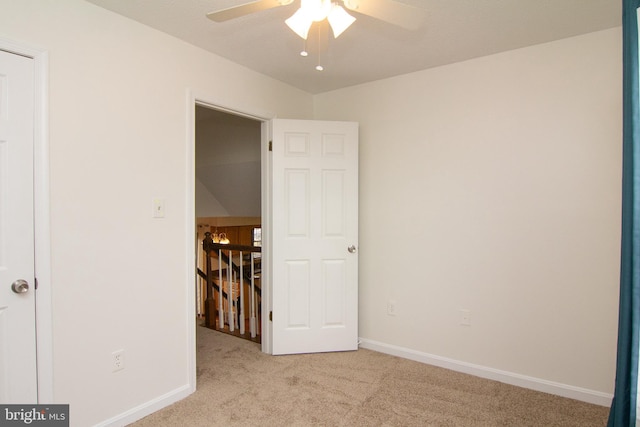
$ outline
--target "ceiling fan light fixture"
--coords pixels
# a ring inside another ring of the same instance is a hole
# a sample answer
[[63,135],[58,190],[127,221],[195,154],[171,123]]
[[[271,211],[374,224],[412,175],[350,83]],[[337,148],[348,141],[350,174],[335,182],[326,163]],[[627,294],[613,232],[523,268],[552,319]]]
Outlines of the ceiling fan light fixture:
[[344,8],[338,5],[333,4],[330,12],[327,17],[335,38],[342,34],[347,28],[355,22],[356,18],[347,13]]
[[311,26],[313,22],[311,15],[307,11],[307,10],[301,7],[289,18],[285,22],[297,35],[304,39],[307,39],[308,33]]
[[327,19],[332,29],[335,39],[343,32],[357,19],[347,13],[344,8],[334,3],[330,0],[301,0],[301,7],[289,18],[285,22],[297,35],[306,40],[310,29],[313,23]]

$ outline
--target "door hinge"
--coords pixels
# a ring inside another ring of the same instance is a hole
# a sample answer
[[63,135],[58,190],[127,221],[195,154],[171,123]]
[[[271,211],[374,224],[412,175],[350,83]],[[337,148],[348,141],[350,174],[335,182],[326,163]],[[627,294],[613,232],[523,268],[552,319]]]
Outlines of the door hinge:
[[269,321],[273,321],[273,313],[271,310],[269,313]]
[[269,150],[271,153],[272,149],[272,141],[269,141],[268,151]]
[[38,282],[37,278],[34,277],[34,287],[36,291],[38,288]]

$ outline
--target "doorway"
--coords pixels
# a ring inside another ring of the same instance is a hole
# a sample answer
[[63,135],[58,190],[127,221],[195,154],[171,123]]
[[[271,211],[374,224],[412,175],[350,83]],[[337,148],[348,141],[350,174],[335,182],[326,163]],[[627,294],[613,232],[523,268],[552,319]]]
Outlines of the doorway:
[[[187,126],[186,151],[187,158],[186,183],[187,194],[186,203],[186,227],[187,235],[185,251],[187,255],[187,266],[195,266],[197,261],[197,254],[196,193],[196,173],[195,169],[196,159],[196,108],[202,107],[229,115],[252,119],[260,123],[261,201],[262,240],[268,242],[270,214],[270,197],[267,179],[269,172],[268,154],[269,122],[272,118],[272,114],[244,110],[240,107],[226,106],[216,100],[216,96],[196,93],[187,88]],[[194,392],[196,388],[196,322],[197,314],[196,305],[197,297],[196,293],[197,277],[196,269],[192,267],[186,271],[188,285],[187,292],[187,299],[188,303],[186,324],[187,328],[186,332],[188,345],[189,375],[190,392]],[[266,247],[262,257],[262,319],[268,319],[268,308],[271,304],[270,285],[269,251]],[[271,354],[271,330],[269,322],[265,321],[261,330],[261,350],[265,353]]]
[[[198,324],[216,330],[260,343],[260,315],[259,310],[261,299],[260,275],[261,257],[255,236],[261,229],[261,121],[202,106],[196,104],[195,159],[195,172],[197,240],[198,282],[196,289]],[[236,248],[231,250],[209,248],[209,242]],[[208,256],[204,250],[205,235],[212,239],[207,242]]]
[[[198,245],[196,217],[196,181],[196,134],[198,125],[196,118],[197,112],[203,120],[211,119],[226,128],[225,133],[238,136],[245,134],[246,130],[238,132],[237,127],[251,127],[250,138],[259,148],[259,162],[256,163],[256,151],[249,155],[245,154],[244,161],[240,161],[243,157],[242,152],[230,154],[233,150],[228,150],[226,160],[217,160],[233,163],[253,163],[249,165],[243,165],[244,170],[259,169],[259,177],[258,191],[253,190],[253,200],[259,198],[258,217],[261,221],[261,237],[263,242],[268,242],[270,218],[270,190],[268,182],[269,173],[269,126],[272,114],[226,107],[216,102],[208,101],[189,92],[189,123],[194,127],[189,129],[188,149],[189,163],[192,167],[187,173],[194,200],[187,200],[187,206],[193,207],[193,213],[187,217],[194,218],[191,229],[196,231],[188,242],[190,252]],[[267,319],[271,302],[270,281],[269,250],[266,246],[262,255],[261,287],[262,289],[260,315],[263,323],[260,328],[261,336],[261,351],[271,354],[271,326]],[[192,382],[195,386],[195,325],[197,314],[195,307],[189,320],[194,322],[189,328],[192,368]],[[232,207],[222,214],[228,214],[240,211],[235,200],[224,194],[221,198]],[[190,288],[190,301],[197,301],[196,286]],[[193,252],[192,266],[197,263],[197,252]],[[190,283],[196,283],[197,274],[190,275]],[[256,149],[254,145],[244,149],[246,150]],[[255,204],[251,212],[255,214]]]
[[[353,350],[357,348],[358,256],[358,124],[351,122],[273,119],[245,114],[191,97],[190,128],[188,152],[190,185],[188,194],[194,194],[193,200],[186,200],[192,209],[191,233],[195,228],[195,110],[198,105],[252,119],[260,123],[261,205],[262,238],[264,251],[262,255],[262,351],[268,354],[279,354]],[[189,328],[193,368],[191,372],[195,375],[195,329]],[[190,274],[190,301],[195,301],[195,273]],[[189,249],[195,256],[196,239],[189,241]],[[296,252],[294,242],[306,245]],[[194,309],[189,321],[195,323],[196,314]],[[278,281],[278,296],[272,285]],[[275,353],[276,330],[279,346]],[[195,257],[190,265],[195,265]]]

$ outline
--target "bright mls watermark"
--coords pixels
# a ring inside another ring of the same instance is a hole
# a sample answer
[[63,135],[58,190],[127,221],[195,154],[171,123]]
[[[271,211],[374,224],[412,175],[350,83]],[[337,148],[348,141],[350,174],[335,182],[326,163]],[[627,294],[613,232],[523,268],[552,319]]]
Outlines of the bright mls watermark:
[[69,404],[41,405],[28,405],[12,404],[10,405],[0,405],[0,427],[9,426],[22,426],[65,427],[69,426]]

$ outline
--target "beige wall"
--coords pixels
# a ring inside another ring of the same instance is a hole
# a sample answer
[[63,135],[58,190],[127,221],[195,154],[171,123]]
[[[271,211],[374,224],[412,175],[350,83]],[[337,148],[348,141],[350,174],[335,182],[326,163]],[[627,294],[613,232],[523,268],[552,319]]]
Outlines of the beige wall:
[[[311,118],[312,96],[81,0],[0,0],[0,37],[41,47],[49,52],[49,98],[54,368],[54,401],[71,405],[72,425],[83,426],[98,424],[188,386],[187,308],[195,303],[186,299],[191,285],[185,281],[194,266],[187,263],[188,240],[185,202],[188,198],[187,154],[187,89],[227,106],[270,112],[282,117]],[[126,369],[114,375],[110,368],[111,351],[125,349]],[[163,197],[166,202],[166,217],[161,220],[151,218],[152,197]]]
[[201,181],[196,178],[195,185],[195,199],[196,209],[195,213],[197,218],[213,216],[229,216],[229,213]]
[[[228,114],[224,114],[199,107],[196,113],[196,131],[195,174],[205,191],[196,192],[196,217],[235,216],[261,216],[261,125],[259,121]],[[215,204],[213,200],[217,201],[219,206]]]
[[[396,346],[413,353],[485,369],[583,390],[606,399],[613,390],[616,340],[619,263],[621,146],[621,29],[613,29],[437,68],[315,96],[315,118],[359,121],[360,127],[360,336],[390,349]],[[460,326],[460,309],[471,310],[471,326]],[[387,300],[397,301],[397,317],[387,316]]]

